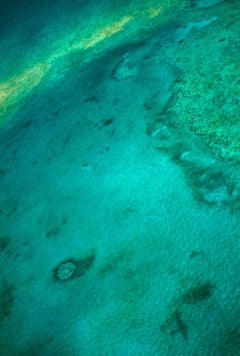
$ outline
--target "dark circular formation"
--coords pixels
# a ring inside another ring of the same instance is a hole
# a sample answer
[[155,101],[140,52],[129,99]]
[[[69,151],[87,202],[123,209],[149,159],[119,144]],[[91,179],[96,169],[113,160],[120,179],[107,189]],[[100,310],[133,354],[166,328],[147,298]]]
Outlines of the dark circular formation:
[[72,260],[67,260],[69,261],[65,261],[59,264],[55,270],[55,278],[56,280],[60,280],[62,281],[67,280],[73,277],[76,271],[77,264]]

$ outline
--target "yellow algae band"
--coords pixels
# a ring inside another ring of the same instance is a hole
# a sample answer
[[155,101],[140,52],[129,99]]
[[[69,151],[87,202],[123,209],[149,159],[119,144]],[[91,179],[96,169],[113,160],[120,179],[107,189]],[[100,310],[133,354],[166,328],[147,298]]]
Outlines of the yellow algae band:
[[85,51],[97,45],[101,42],[111,37],[115,34],[123,30],[124,26],[137,18],[143,16],[148,19],[151,19],[163,14],[163,10],[170,7],[170,1],[165,1],[164,6],[149,7],[141,11],[134,12],[132,16],[124,16],[121,20],[110,23],[97,31],[91,36],[75,42],[74,44],[65,46],[49,56],[44,62],[41,62],[31,67],[19,75],[15,76],[4,83],[0,84],[0,125],[11,119],[18,109],[21,102],[42,80],[44,76],[52,67],[58,59],[66,56],[75,51]]
[[0,84],[0,124],[4,123],[6,119],[12,116],[17,110],[20,103],[32,90],[35,87],[40,83],[43,77],[50,68],[52,64],[48,63],[40,63],[28,69],[24,72],[19,75],[12,78],[8,81],[4,83]]
[[107,38],[122,30],[125,24],[131,20],[130,15],[117,22],[115,22],[105,27],[90,37],[81,41],[50,56],[46,62],[37,64],[34,66],[28,69],[19,75],[12,78],[4,83],[0,84],[0,124],[2,124],[11,118],[17,110],[21,101],[41,82],[43,77],[53,65],[56,60],[67,55],[73,51],[87,50]]
[[81,50],[85,50],[90,48],[96,45],[100,42],[112,36],[122,30],[125,25],[133,19],[134,18],[130,16],[126,16],[121,20],[117,22],[112,23],[109,25],[100,30],[89,38],[84,39],[78,43],[77,43],[73,45],[69,48],[70,51]]

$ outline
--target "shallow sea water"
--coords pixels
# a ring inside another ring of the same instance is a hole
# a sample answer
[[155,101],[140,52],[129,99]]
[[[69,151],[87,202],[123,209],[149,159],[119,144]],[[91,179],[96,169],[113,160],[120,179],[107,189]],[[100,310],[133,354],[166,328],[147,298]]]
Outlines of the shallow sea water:
[[115,1],[43,1],[38,5],[28,1],[11,1],[0,5],[1,22],[0,59],[0,242],[0,347],[2,355],[121,356],[143,355],[178,356],[240,356],[240,289],[239,285],[240,227],[240,126],[239,28],[240,4],[236,1],[201,0],[187,1]]

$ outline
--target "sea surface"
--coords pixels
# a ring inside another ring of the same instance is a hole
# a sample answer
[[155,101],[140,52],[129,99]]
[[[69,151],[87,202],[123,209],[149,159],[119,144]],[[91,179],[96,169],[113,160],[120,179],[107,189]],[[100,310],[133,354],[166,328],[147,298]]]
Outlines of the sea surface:
[[2,0],[0,4],[0,311],[0,355],[8,356],[240,356],[240,40],[239,36],[240,2],[236,0],[143,0],[139,1],[113,0],[44,0],[40,1]]

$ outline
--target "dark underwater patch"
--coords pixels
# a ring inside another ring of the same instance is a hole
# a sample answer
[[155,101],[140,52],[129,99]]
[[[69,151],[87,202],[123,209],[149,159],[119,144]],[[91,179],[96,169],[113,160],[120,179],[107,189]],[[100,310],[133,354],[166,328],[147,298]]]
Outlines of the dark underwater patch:
[[213,294],[215,289],[215,285],[209,281],[200,281],[196,280],[191,286],[187,286],[185,290],[181,291],[180,292],[169,305],[169,309],[160,327],[161,331],[173,337],[175,334],[179,334],[186,340],[188,339],[191,327],[191,321],[187,319],[185,312],[185,308],[188,306],[192,308],[197,307],[197,304],[201,303],[208,300]]
[[7,317],[11,314],[12,307],[14,300],[14,287],[10,284],[6,282],[2,282],[1,288],[0,291],[0,321]]
[[182,300],[184,304],[195,304],[203,301],[209,299],[212,295],[214,291],[215,287],[211,282],[207,281],[207,282],[197,284],[189,288],[182,296]]
[[181,310],[176,309],[170,316],[171,317],[167,318],[161,326],[160,329],[161,331],[167,333],[171,335],[178,334],[182,335],[182,337],[186,340],[187,340],[189,335],[187,334],[189,333],[187,324],[182,315],[180,311]]
[[4,237],[0,237],[0,252],[4,251],[5,250],[9,247],[10,241],[10,237],[8,236],[2,236]]

